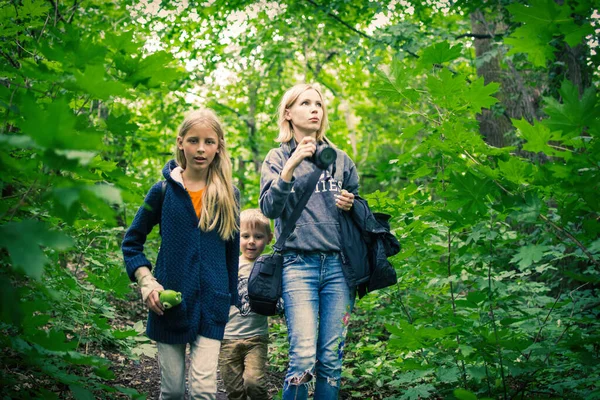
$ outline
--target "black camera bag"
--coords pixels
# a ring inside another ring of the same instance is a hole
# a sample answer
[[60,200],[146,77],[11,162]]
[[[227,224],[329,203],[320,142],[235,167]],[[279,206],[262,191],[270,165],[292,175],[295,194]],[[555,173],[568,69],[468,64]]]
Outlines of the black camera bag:
[[277,314],[277,304],[282,294],[282,281],[283,259],[282,253],[285,242],[294,229],[296,222],[313,192],[317,184],[319,178],[323,170],[317,167],[314,172],[310,175],[304,192],[300,200],[286,224],[283,227],[280,235],[277,241],[273,247],[274,251],[272,254],[262,255],[256,259],[252,268],[248,281],[248,295],[250,307],[252,311],[258,314],[268,316],[272,316]]

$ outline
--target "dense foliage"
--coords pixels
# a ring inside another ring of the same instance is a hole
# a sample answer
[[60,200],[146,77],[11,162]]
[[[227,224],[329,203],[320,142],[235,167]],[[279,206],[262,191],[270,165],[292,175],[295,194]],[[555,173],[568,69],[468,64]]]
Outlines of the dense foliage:
[[[225,121],[237,185],[242,189],[243,207],[257,207],[260,165],[276,134],[275,109],[282,92],[297,81],[317,82],[325,89],[330,115],[329,137],[355,160],[361,176],[361,192],[374,209],[391,214],[393,228],[404,249],[392,259],[399,276],[398,286],[373,293],[358,301],[348,340],[343,387],[344,398],[406,399],[445,398],[600,398],[600,238],[600,132],[598,6],[591,0],[468,1],[314,0],[275,2],[240,0],[211,2],[103,0],[74,1],[12,0],[0,3],[0,113],[1,198],[0,203],[0,383],[7,398],[53,398],[144,397],[137,390],[115,384],[115,353],[127,358],[154,357],[155,348],[143,335],[144,318],[130,309],[140,298],[125,275],[119,246],[123,234],[149,186],[160,178],[160,169],[171,156],[176,128],[185,112],[202,105],[214,108]],[[271,367],[274,372],[285,370],[285,325],[277,320],[272,323]],[[147,245],[150,258],[156,255],[159,237],[156,231]]]

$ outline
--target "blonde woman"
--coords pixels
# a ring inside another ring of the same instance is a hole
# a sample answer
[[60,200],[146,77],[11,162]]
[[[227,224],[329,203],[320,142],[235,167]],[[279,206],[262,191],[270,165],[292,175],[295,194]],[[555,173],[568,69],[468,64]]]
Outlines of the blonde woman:
[[314,156],[315,152],[327,145],[334,147],[326,140],[327,112],[323,96],[315,85],[298,84],[284,94],[279,107],[280,146],[271,150],[263,163],[261,175],[260,207],[264,215],[275,220],[275,232],[278,239],[283,226],[290,217],[303,194],[309,189],[312,193],[297,222],[295,229],[286,240],[283,252],[282,294],[288,331],[289,351],[289,364],[283,387],[283,399],[308,399],[308,382],[315,381],[314,399],[338,399],[340,384],[343,352],[349,319],[354,303],[357,285],[368,276],[368,271],[358,271],[347,266],[342,255],[340,213],[351,211],[358,189],[358,177],[354,163],[345,152],[335,148],[336,160],[323,171],[316,187],[307,187],[307,179],[317,167]]
[[[190,113],[185,119],[176,138],[176,160],[169,161],[162,171],[165,181],[155,184],[146,195],[145,206],[140,207],[122,243],[122,249],[129,278],[140,285],[143,300],[149,309],[147,336],[157,342],[161,379],[161,399],[183,399],[185,391],[185,346],[190,343],[191,361],[189,372],[190,399],[215,399],[217,390],[216,377],[219,351],[230,307],[238,302],[237,284],[239,256],[239,191],[233,186],[231,162],[227,153],[222,126],[213,111],[206,109]],[[146,237],[158,223],[161,228],[161,244],[154,270],[144,252]],[[158,297],[165,288],[182,293],[182,303],[165,310]]]

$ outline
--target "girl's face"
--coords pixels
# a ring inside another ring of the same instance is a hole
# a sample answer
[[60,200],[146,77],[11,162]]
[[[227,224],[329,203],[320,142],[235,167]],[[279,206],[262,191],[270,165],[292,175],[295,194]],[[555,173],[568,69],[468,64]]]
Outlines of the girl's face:
[[303,136],[315,136],[317,131],[320,129],[323,117],[323,102],[318,92],[312,88],[300,94],[300,95],[292,105],[286,109],[285,114],[286,119],[291,122],[295,132],[296,132]]
[[186,161],[186,169],[191,172],[208,173],[208,168],[213,161],[217,153],[219,153],[219,138],[212,128],[204,124],[198,124],[190,128],[184,137],[178,136],[177,141],[178,149],[183,150]]

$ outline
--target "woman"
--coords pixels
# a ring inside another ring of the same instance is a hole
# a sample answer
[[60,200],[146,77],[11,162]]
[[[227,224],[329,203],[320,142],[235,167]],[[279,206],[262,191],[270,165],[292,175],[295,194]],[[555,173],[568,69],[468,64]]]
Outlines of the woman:
[[316,378],[314,399],[337,399],[340,385],[342,357],[349,317],[353,307],[356,291],[354,285],[349,285],[349,271],[343,269],[339,213],[350,211],[358,191],[358,177],[354,163],[345,152],[335,148],[337,159],[322,174],[315,188],[306,188],[307,177],[317,168],[313,156],[318,148],[332,144],[324,137],[328,122],[327,113],[322,94],[314,85],[298,84],[285,92],[279,107],[279,146],[269,152],[262,166],[261,179],[260,207],[265,216],[275,220],[275,229],[277,238],[305,189],[314,191],[296,223],[296,227],[284,244],[283,295],[289,342],[289,366],[284,382],[283,399],[308,399],[308,382]]

